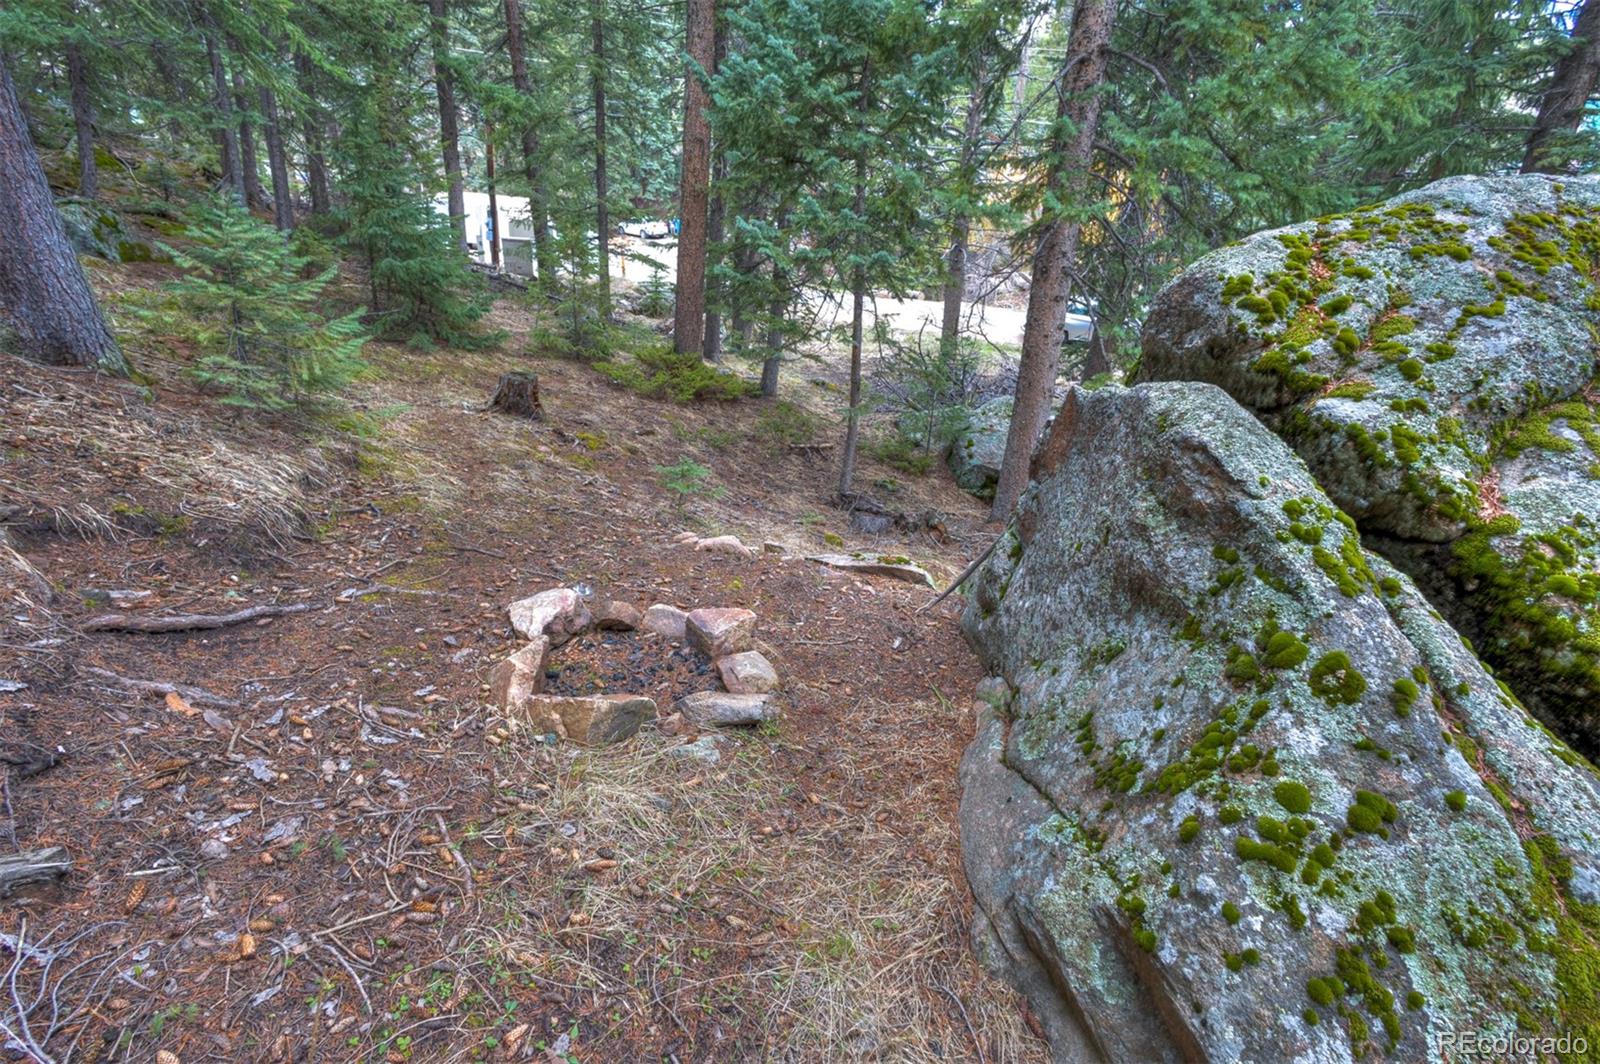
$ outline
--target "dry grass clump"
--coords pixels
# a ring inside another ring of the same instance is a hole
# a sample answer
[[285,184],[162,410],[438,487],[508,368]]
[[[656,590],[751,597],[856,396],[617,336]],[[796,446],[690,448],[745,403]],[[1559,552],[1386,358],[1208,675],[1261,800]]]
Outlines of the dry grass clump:
[[[534,853],[504,885],[506,911],[526,914],[485,932],[481,949],[542,985],[580,991],[602,1004],[607,1026],[572,1043],[602,1053],[627,1045],[668,1045],[677,1037],[714,1060],[1042,1060],[1043,1048],[1025,1026],[1016,999],[978,971],[968,949],[963,897],[932,855],[953,844],[949,812],[908,794],[889,805],[850,809],[782,785],[766,766],[775,744],[769,738],[727,738],[718,765],[671,756],[673,741],[648,730],[639,739],[605,750],[549,753],[517,743],[496,771],[535,808],[516,834]],[[563,896],[556,909],[523,908],[525,901]]]
[[234,431],[212,411],[147,400],[141,388],[80,372],[40,368],[15,357],[4,357],[0,398],[0,517],[21,526],[38,525],[85,535],[113,535],[125,528],[280,542],[310,526],[310,497],[338,479],[334,463],[318,447],[245,424]]

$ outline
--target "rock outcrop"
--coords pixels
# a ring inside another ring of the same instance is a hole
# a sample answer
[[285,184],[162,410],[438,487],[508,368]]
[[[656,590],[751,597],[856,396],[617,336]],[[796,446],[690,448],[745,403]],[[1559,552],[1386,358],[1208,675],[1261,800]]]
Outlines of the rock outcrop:
[[980,953],[1028,994],[1062,1061],[1320,1061],[1437,1059],[1444,1034],[1585,1036],[1600,1046],[1594,993],[1600,963],[1600,783],[1593,769],[1519,706],[1405,575],[1362,547],[1353,521],[1285,444],[1217,387],[1196,382],[1074,393],[1046,438],[1012,530],[977,574],[963,626],[989,670],[976,738],[963,759],[962,839]]
[[972,410],[967,423],[954,438],[947,455],[947,462],[958,485],[967,491],[982,498],[992,498],[998,481],[1013,409],[1013,398],[1002,396],[991,400]]
[[1367,542],[1407,571],[1539,716],[1590,756],[1600,750],[1600,427],[1595,415],[1596,344],[1600,326],[1600,176],[1566,180],[1532,176],[1447,179],[1374,207],[1259,234],[1202,258],[1160,294],[1144,331],[1140,379],[1212,381],[1256,413],[1304,458],[1333,502],[1354,518]]

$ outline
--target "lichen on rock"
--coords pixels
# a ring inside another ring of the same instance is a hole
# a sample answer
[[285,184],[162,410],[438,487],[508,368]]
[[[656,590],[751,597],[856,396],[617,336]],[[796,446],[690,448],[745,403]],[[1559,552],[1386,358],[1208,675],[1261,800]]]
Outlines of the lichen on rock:
[[1566,180],[1531,176],[1449,178],[1381,204],[1257,235],[1197,261],[1158,296],[1145,326],[1140,377],[1145,380],[1196,380],[1216,383],[1262,418],[1306,460],[1329,499],[1354,519],[1366,539],[1417,579],[1541,718],[1591,755],[1600,750],[1600,533],[1600,432],[1594,421],[1597,336],[1600,331],[1600,176]]
[[1582,1031],[1600,1045],[1592,981],[1600,966],[1600,777],[1501,687],[1405,575],[1363,547],[1351,520],[1282,441],[1215,386],[1172,382],[1072,394],[1035,459],[1035,476],[1004,542],[978,571],[963,626],[991,673],[975,739],[963,760],[962,845],[978,909],[979,952],[1028,993],[1061,1059],[1327,1060],[1429,1058],[1443,1030],[1495,1033]]

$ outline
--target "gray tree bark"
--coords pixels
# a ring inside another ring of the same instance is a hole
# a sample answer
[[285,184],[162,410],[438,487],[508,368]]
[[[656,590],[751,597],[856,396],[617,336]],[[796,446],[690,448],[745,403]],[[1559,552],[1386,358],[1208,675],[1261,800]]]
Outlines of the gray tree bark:
[[292,193],[290,188],[286,149],[275,95],[270,87],[263,85],[259,89],[259,103],[263,118],[263,133],[268,155],[269,170],[273,189],[273,214],[275,227],[287,233],[294,226]]
[[79,196],[92,201],[98,196],[97,165],[95,155],[94,122],[90,93],[88,67],[80,44],[73,40],[65,48],[68,71],[71,108],[74,120],[76,147],[79,158]]
[[714,62],[715,32],[714,0],[686,0],[686,50],[690,65],[686,65],[683,132],[681,158],[674,337],[677,353],[702,353],[706,304],[705,280],[708,212],[710,137],[707,95],[692,66],[710,70]]
[[1585,0],[1574,25],[1573,49],[1557,63],[1550,86],[1541,99],[1537,117],[1529,138],[1520,172],[1565,173],[1571,160],[1559,149],[1563,134],[1575,133],[1582,121],[1588,101],[1600,86],[1600,1]]
[[0,188],[6,191],[0,198],[0,348],[49,364],[87,366],[126,376],[127,363],[104,321],[90,285],[72,249],[40,163],[4,57],[0,55]]
[[465,219],[464,186],[459,147],[459,113],[453,80],[448,68],[449,41],[446,0],[429,0],[430,20],[430,34],[440,126],[442,160],[448,185],[448,210],[457,235],[458,247],[465,252],[467,243]]
[[[1032,453],[1044,424],[1058,370],[1066,316],[1081,237],[1082,222],[1071,216],[1046,216],[1035,255],[1013,413],[990,520],[1006,521],[1027,483]],[[1057,120],[1051,133],[1047,199],[1071,209],[1080,207],[1090,194],[1090,174],[1101,107],[1115,0],[1079,0],[1072,6],[1072,19],[1058,94]]]

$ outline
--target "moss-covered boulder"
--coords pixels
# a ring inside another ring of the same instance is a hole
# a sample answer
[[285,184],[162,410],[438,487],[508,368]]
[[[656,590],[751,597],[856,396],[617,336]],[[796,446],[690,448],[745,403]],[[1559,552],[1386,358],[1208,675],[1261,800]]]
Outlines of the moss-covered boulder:
[[97,257],[113,262],[171,262],[171,256],[153,243],[140,237],[130,230],[116,212],[92,201],[73,197],[57,200],[56,205],[65,227],[69,242],[77,254]]
[[996,488],[1003,459],[1013,408],[1013,399],[1008,396],[993,399],[973,409],[961,429],[952,440],[947,456],[947,462],[959,487],[981,498],[991,499]]
[[1564,180],[1532,176],[1448,179],[1373,207],[1259,234],[1199,260],[1157,297],[1144,333],[1141,379],[1212,381],[1257,413],[1308,461],[1323,489],[1385,554],[1408,570],[1540,716],[1591,755],[1600,749],[1600,430],[1593,419],[1600,319],[1600,176]]
[[1035,478],[1004,541],[977,574],[963,626],[989,670],[975,739],[963,759],[962,839],[980,953],[1028,993],[1062,1060],[1344,1061],[1433,1059],[1445,1033],[1581,1035],[1600,1045],[1600,777],[1518,705],[1404,575],[1361,546],[1353,523],[1283,442],[1215,386],[1170,382],[1072,395],[1035,458]]

